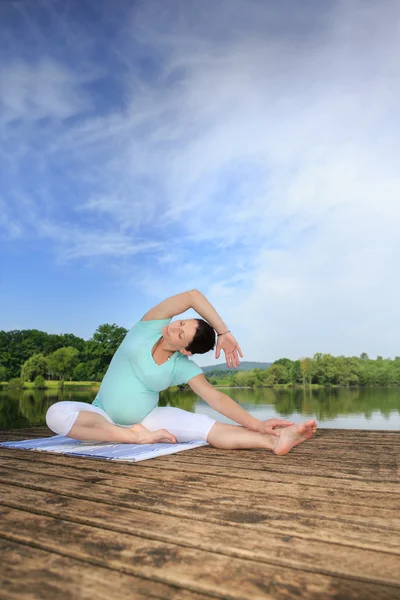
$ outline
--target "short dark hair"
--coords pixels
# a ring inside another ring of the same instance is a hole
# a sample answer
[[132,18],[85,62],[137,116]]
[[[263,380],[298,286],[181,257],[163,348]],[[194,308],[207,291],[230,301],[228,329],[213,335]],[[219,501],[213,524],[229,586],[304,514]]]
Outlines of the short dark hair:
[[195,333],[194,337],[192,341],[185,349],[193,354],[202,354],[206,353],[214,348],[216,340],[215,331],[209,324],[209,323],[201,319],[196,319],[198,326]]

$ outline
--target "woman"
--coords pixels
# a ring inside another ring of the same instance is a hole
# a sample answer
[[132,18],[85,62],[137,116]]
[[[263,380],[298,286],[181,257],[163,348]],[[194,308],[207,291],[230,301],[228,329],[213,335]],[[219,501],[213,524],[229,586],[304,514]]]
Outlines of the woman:
[[[278,455],[285,455],[296,445],[312,437],[316,429],[315,419],[300,424],[278,419],[261,421],[252,416],[225,394],[215,389],[206,379],[198,366],[187,357],[197,353],[205,353],[214,348],[216,330],[218,334],[216,358],[224,351],[228,367],[237,368],[243,355],[237,342],[215,310],[202,293],[197,290],[191,290],[168,298],[150,310],[128,333],[115,354],[104,377],[98,394],[92,405],[78,402],[58,402],[49,408],[46,418],[49,428],[59,434],[83,441],[138,443],[144,444],[160,442],[173,443],[202,439],[214,447],[226,449],[251,448],[263,448],[271,450]],[[188,383],[192,390],[215,410],[243,426],[241,427],[220,423],[205,415],[197,414],[171,407],[158,407],[159,392],[171,386]],[[192,307],[203,319],[182,319],[171,322],[172,317],[185,312]]]

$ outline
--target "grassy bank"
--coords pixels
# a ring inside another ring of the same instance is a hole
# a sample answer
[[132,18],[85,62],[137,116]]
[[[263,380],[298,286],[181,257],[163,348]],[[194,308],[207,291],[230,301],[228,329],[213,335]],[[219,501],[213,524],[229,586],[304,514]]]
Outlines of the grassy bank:
[[[74,381],[64,381],[64,390],[76,391],[80,390],[83,391],[97,391],[100,387],[100,382]],[[47,389],[57,391],[59,385],[59,381],[50,381],[46,380],[45,384]],[[34,382],[24,382],[24,389],[34,389]],[[7,382],[1,382],[0,385],[3,389],[8,387]]]

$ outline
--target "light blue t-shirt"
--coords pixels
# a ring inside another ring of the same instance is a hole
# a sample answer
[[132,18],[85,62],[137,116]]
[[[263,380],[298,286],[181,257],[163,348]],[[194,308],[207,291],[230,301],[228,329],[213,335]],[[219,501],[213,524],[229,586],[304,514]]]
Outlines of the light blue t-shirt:
[[157,406],[159,398],[159,392],[171,386],[187,383],[192,377],[202,373],[202,369],[195,363],[179,352],[175,352],[164,364],[157,365],[152,356],[152,349],[154,345],[162,336],[162,328],[170,323],[171,319],[140,321],[132,327],[117,350],[102,381],[100,389],[93,404],[104,410],[119,425],[129,425],[139,422]]

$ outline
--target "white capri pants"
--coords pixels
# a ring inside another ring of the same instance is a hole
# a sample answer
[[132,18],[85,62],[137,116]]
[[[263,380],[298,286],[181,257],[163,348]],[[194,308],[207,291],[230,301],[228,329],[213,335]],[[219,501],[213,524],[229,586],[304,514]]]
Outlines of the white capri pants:
[[[156,407],[139,423],[150,431],[155,431],[161,429],[165,429],[170,433],[175,436],[178,442],[188,442],[194,440],[200,440],[207,441],[208,434],[216,421],[206,415],[193,413],[174,407]],[[108,421],[116,425],[106,412],[98,407],[82,402],[66,401],[62,401],[54,404],[49,408],[46,414],[46,422],[49,428],[54,432],[60,435],[66,436],[71,429],[80,411],[94,412],[101,415]],[[132,425],[121,426],[126,428],[133,426]]]

